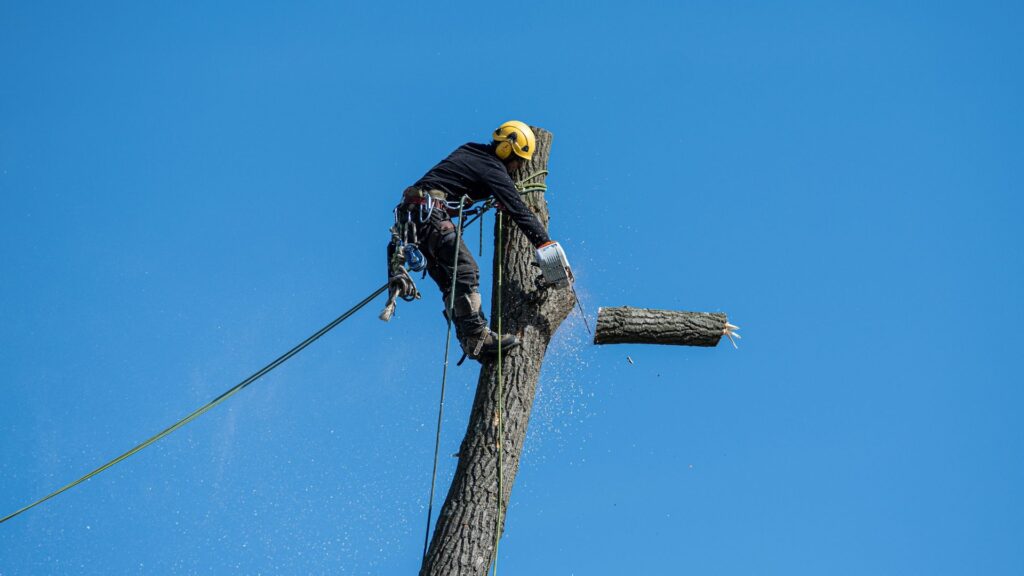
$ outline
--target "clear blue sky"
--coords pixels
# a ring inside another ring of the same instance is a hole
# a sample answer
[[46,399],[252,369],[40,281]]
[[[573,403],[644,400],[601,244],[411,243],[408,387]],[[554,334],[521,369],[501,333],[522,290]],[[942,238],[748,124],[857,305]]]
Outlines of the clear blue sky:
[[[478,3],[62,3],[5,1],[0,6],[0,509],[3,515],[84,473],[211,399],[381,285],[390,211],[402,189],[460,143],[485,140],[498,122],[517,117],[555,133],[550,180],[551,232],[568,250],[588,316],[600,306],[625,305],[726,312],[745,337],[740,348],[593,347],[575,314],[557,336],[546,364],[500,554],[503,574],[987,574],[1024,574],[1024,394],[1022,387],[1022,77],[1021,4],[1011,2],[587,3],[490,8]],[[419,567],[444,330],[435,288],[425,282],[427,296],[386,325],[375,318],[380,301],[268,377],[181,431],[82,486],[0,526],[0,574],[413,574]],[[441,454],[455,453],[464,431],[477,371],[468,365],[453,372]],[[446,455],[440,471],[443,497],[456,460]]]

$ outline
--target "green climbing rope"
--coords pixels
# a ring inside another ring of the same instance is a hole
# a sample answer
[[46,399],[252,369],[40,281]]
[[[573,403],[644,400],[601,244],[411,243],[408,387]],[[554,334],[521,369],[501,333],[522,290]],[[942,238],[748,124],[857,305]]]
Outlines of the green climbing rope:
[[[360,302],[288,351],[244,380],[178,421],[124,453],[68,484],[35,501],[30,503],[0,519],[0,525],[105,471],[160,440],[204,414],[282,364],[300,352],[350,317],[389,288],[386,284],[374,291]],[[530,180],[547,174],[546,169],[532,174],[516,182],[516,187],[523,195],[533,192],[546,190],[544,183],[529,183]],[[500,460],[501,410],[501,348],[499,343],[499,500],[498,520],[500,524],[501,510],[501,464]],[[441,402],[438,421],[438,443],[440,435],[440,423],[443,415],[444,383],[447,371],[451,321],[449,320],[448,336],[446,346]],[[469,224],[482,216],[494,204],[488,204],[466,223]],[[462,224],[462,210],[460,206],[458,238],[457,245],[461,242]],[[499,311],[500,307],[501,265],[499,261]],[[434,475],[436,479],[437,451],[439,447],[435,447]],[[499,247],[501,243],[501,217],[499,211]],[[449,311],[453,305],[454,289],[449,300]],[[433,499],[434,482],[432,479],[431,494],[431,507]],[[501,334],[501,318],[499,313],[498,324]],[[430,515],[428,511],[428,538]]]
[[388,289],[387,283],[373,292],[360,302],[312,335],[272,362],[222,394],[175,423],[131,449],[78,479],[0,519],[1,524],[34,507],[62,493],[108,469],[142,450],[187,424],[218,405],[271,371],[304,349],[358,311]]
[[[448,320],[437,424],[435,436],[435,446],[423,552],[425,559],[429,549],[429,541],[439,453],[440,439],[443,421],[443,413],[447,373],[449,362],[451,328],[454,302],[455,272],[458,262],[459,246],[461,246],[463,229],[480,218],[481,222],[479,253],[483,254],[483,237],[482,218],[495,204],[493,199],[486,201],[481,209],[463,223],[463,209],[465,204],[463,196],[459,209],[455,260],[453,264],[453,275],[447,310]],[[503,225],[502,212],[498,211],[498,218],[498,283],[498,333],[499,337],[498,352],[499,422],[498,459],[498,514],[496,530],[495,555],[495,575],[497,570],[497,542],[501,518],[501,448],[503,399],[501,390],[502,352],[501,344],[502,324],[501,313],[502,259],[502,241]],[[548,170],[539,170],[517,181],[514,185],[521,195],[547,190],[545,183],[529,182],[534,179],[548,174]]]
[[521,195],[540,191],[542,192],[547,190],[546,184],[538,182],[528,183],[532,179],[539,177],[548,175],[548,170],[540,170],[523,178],[516,183],[516,188],[520,191]]
[[502,317],[503,267],[504,256],[503,239],[503,212],[498,212],[498,234],[497,251],[495,257],[498,261],[497,272],[497,307],[498,315],[497,322],[498,342],[497,365],[497,439],[496,443],[497,461],[497,501],[494,554],[494,576],[498,575],[498,555],[501,531],[502,515],[503,482],[503,357],[502,342],[503,338]]
[[455,291],[459,256],[463,229],[463,212],[465,204],[464,198],[460,200],[459,219],[452,269],[452,278],[446,310],[447,328],[439,404],[433,461],[433,465],[430,489],[423,553],[423,557],[426,557],[428,549],[433,505],[443,418],[447,374],[448,370],[452,322],[453,324]]

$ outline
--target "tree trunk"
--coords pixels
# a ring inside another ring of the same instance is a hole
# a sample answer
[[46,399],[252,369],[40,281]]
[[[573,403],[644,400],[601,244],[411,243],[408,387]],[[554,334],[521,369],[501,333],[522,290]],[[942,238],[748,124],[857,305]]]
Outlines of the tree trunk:
[[627,307],[601,307],[598,312],[598,317],[594,340],[594,344],[615,344],[630,343],[699,346],[713,347],[717,345],[726,326],[727,316],[723,313],[686,312]]
[[[423,561],[420,575],[444,576],[485,575],[495,557],[496,531],[499,536],[504,527],[504,515],[518,468],[542,362],[552,335],[572,310],[575,300],[569,289],[539,290],[534,279],[540,274],[533,264],[535,249],[509,218],[504,218],[504,228],[500,231],[496,217],[495,242],[502,235],[502,252],[495,254],[491,323],[495,330],[500,315],[502,332],[518,335],[521,345],[503,354],[502,378],[503,406],[501,421],[503,432],[499,527],[498,461],[499,424],[498,401],[498,363],[490,360],[482,365],[467,431],[459,452],[459,461],[449,492],[439,515],[427,554]],[[546,170],[552,134],[534,126],[538,146],[531,161],[512,177],[515,182]],[[522,197],[547,228],[549,217],[543,191],[532,191]],[[500,310],[498,306],[498,260],[503,266]],[[539,175],[527,183],[542,183],[545,176]]]

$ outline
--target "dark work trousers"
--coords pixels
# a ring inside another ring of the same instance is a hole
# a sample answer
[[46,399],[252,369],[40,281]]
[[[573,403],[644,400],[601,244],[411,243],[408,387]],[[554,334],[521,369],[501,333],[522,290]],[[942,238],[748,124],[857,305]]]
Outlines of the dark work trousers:
[[[455,300],[479,291],[479,268],[465,242],[458,239],[456,225],[444,210],[434,208],[427,222],[420,223],[418,219],[421,212],[417,206],[399,206],[398,213],[401,221],[406,222],[406,214],[411,214],[411,221],[415,228],[415,241],[422,252],[427,260],[427,272],[440,289],[445,308],[448,308],[454,265],[455,289]],[[414,241],[411,234],[406,241]],[[389,260],[393,247],[389,246]]]

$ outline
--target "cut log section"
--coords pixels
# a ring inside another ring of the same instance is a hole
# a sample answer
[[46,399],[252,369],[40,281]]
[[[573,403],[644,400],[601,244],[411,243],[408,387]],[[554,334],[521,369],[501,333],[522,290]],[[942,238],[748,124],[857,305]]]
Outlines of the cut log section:
[[594,340],[594,344],[653,344],[712,347],[717,345],[723,335],[729,334],[736,328],[729,324],[725,313],[690,312],[628,307],[603,307],[598,309],[598,317]]

